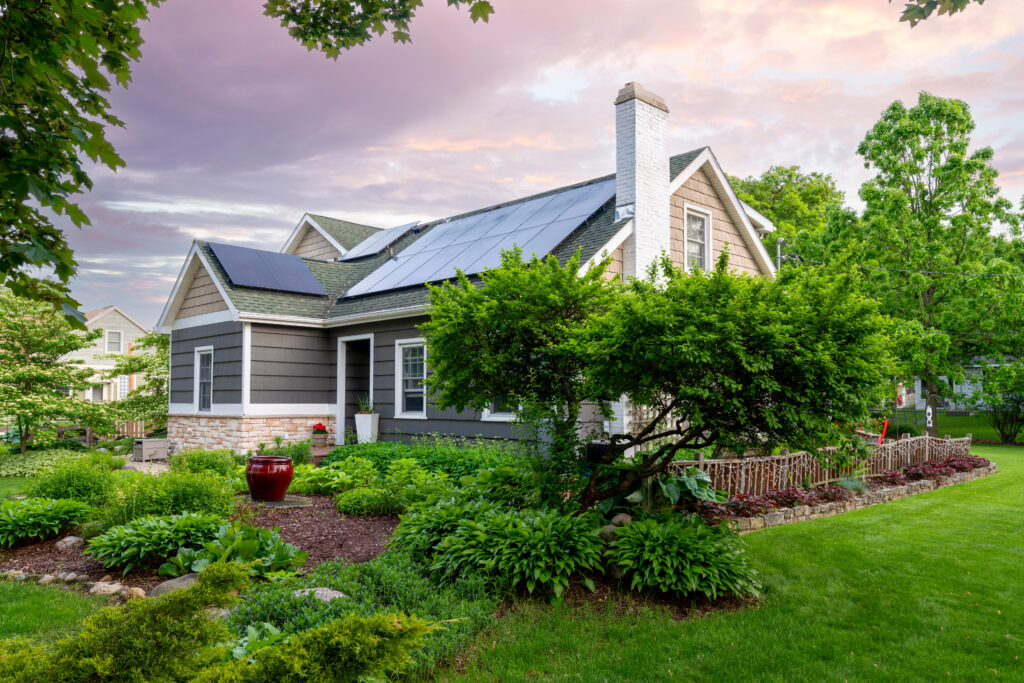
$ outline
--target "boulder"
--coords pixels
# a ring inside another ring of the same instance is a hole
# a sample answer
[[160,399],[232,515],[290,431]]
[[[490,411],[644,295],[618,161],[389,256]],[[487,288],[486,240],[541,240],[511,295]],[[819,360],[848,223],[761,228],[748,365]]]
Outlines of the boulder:
[[56,542],[55,547],[60,550],[64,550],[76,548],[83,546],[85,542],[83,538],[71,535],[70,535]]
[[92,585],[89,591],[90,594],[95,595],[113,595],[121,592],[125,588],[120,583],[114,582],[110,582],[98,581]]
[[146,593],[143,589],[136,587],[127,587],[122,590],[122,594],[127,598],[142,598],[146,597]]
[[153,588],[148,595],[151,597],[155,597],[169,593],[176,590],[187,588],[196,583],[198,576],[196,573],[189,573],[177,578],[165,581]]
[[611,524],[619,527],[629,525],[631,524],[631,516],[626,513],[617,513],[611,520]]
[[602,527],[598,534],[601,539],[606,542],[610,542],[616,539],[618,534],[617,533],[618,527],[612,524],[609,524]]
[[57,581],[57,577],[50,574],[45,575],[41,576],[38,582],[41,585],[47,585],[53,583]]
[[4,572],[2,576],[8,580],[19,580],[19,577],[24,577],[24,572],[17,570],[12,569]]
[[332,600],[349,597],[342,592],[324,587],[317,587],[313,588],[302,589],[294,591],[295,596],[303,596],[310,595],[323,602],[328,603]]

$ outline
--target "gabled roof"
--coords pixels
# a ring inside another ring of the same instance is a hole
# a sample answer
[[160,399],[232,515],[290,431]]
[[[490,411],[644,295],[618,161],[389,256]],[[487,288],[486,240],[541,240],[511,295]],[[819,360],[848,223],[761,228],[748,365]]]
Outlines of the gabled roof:
[[110,305],[90,310],[83,313],[87,327],[91,327],[97,323],[103,318],[112,313],[116,312],[126,319],[133,325],[144,333],[148,333],[149,330],[123,311],[117,305]]
[[316,225],[329,235],[335,241],[348,251],[371,235],[383,228],[366,225],[322,215],[310,213],[306,214],[315,221]]

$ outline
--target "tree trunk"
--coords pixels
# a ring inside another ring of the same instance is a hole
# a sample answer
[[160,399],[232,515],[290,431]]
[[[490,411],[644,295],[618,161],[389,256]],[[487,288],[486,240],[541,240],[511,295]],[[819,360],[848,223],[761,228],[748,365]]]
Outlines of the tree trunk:
[[925,435],[936,437],[938,436],[937,419],[937,409],[940,396],[938,382],[933,379],[928,379],[923,382],[926,392],[926,410]]
[[20,453],[23,457],[26,454],[28,441],[27,426],[25,422],[21,416],[17,416],[17,421],[19,433],[19,439]]

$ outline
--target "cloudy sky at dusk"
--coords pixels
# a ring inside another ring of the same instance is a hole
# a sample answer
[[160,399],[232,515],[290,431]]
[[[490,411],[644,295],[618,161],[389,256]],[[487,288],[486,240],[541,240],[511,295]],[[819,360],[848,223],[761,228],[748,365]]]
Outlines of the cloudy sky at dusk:
[[142,28],[146,42],[130,88],[112,94],[114,111],[127,125],[110,136],[128,166],[115,174],[97,169],[95,188],[82,202],[94,226],[67,231],[81,267],[73,291],[86,309],[116,303],[144,324],[153,326],[193,239],[213,239],[278,250],[305,210],[381,226],[440,217],[614,171],[614,96],[623,83],[634,79],[665,98],[671,110],[670,153],[710,144],[727,172],[745,177],[781,163],[834,174],[852,204],[866,175],[854,148],[893,99],[912,102],[921,90],[968,101],[978,125],[974,142],[993,147],[1004,194],[1016,204],[1024,193],[1024,1],[992,0],[953,18],[936,17],[912,30],[897,22],[901,5],[883,0],[496,0],[490,24],[475,24],[440,0],[428,0],[412,26],[413,43],[397,46],[386,37],[331,60],[297,45],[275,20],[262,16],[259,0],[167,0]]

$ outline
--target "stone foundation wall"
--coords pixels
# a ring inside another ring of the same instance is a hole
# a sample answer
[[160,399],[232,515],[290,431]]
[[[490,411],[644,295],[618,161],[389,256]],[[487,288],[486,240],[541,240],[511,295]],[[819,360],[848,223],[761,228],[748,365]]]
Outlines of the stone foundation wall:
[[172,415],[168,417],[168,444],[175,452],[187,448],[231,448],[242,453],[251,450],[255,451],[260,443],[273,444],[275,436],[280,436],[288,443],[312,438],[311,429],[314,423],[321,422],[334,431],[328,435],[328,444],[333,447],[336,434],[336,418],[332,415],[316,415],[296,417],[259,417]]

